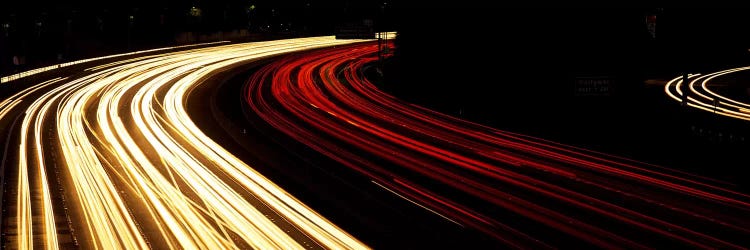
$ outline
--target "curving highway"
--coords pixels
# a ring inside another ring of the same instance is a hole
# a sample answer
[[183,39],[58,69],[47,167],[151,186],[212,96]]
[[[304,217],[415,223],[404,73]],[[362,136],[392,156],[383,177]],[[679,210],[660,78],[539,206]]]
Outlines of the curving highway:
[[261,68],[247,79],[244,97],[250,111],[276,130],[365,177],[375,187],[456,227],[485,234],[512,248],[551,248],[575,245],[608,248],[690,247],[743,249],[750,244],[750,195],[734,191],[722,182],[671,169],[487,127],[442,114],[400,100],[381,91],[364,76],[377,57],[377,45],[365,44],[285,56]]
[[[2,175],[3,188],[2,245],[9,248],[162,249],[368,249],[360,237],[378,245],[381,238],[394,241],[383,248],[477,248],[485,238],[508,248],[551,248],[571,246],[607,248],[716,248],[743,249],[750,244],[750,195],[733,190],[727,183],[668,168],[483,126],[411,104],[380,91],[367,77],[376,74],[377,44],[363,40],[337,40],[330,36],[238,44],[217,43],[143,51],[67,63],[0,78],[0,142],[3,146]],[[743,68],[692,77],[689,87],[674,78],[664,89],[679,102],[685,88],[696,93],[690,95],[688,105],[704,109],[717,98],[717,112],[742,118],[750,106],[710,91],[708,82],[719,76],[747,69]],[[239,75],[243,79],[234,90],[220,83]],[[245,74],[249,65],[256,69]]]
[[750,103],[733,98],[728,97],[719,93],[711,88],[712,82],[719,78],[730,76],[733,74],[745,73],[750,67],[741,67],[705,74],[692,74],[688,76],[688,83],[681,77],[677,77],[669,81],[664,88],[665,93],[672,99],[690,107],[737,119],[750,120]]
[[[24,249],[39,248],[52,249],[76,247],[91,249],[185,248],[190,249],[293,249],[314,248],[359,249],[368,247],[302,203],[209,138],[197,128],[185,110],[186,95],[210,76],[229,68],[277,55],[304,50],[361,42],[361,40],[336,40],[332,37],[307,38],[196,48],[183,47],[181,51],[148,55],[131,53],[129,58],[93,66],[82,71],[60,70],[65,76],[25,86],[14,86],[22,90],[0,101],[0,120],[4,128],[6,145],[3,164],[5,186],[3,232],[4,247]],[[9,91],[14,84],[26,84],[39,78],[18,79],[58,68],[54,67],[4,78],[2,87]],[[88,65],[92,59],[73,64]]]

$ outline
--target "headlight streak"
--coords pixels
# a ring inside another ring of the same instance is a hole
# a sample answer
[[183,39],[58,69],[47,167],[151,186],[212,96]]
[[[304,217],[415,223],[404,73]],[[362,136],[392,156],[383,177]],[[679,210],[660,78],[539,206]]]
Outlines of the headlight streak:
[[[371,178],[373,183],[452,222],[479,230],[495,237],[511,246],[549,247],[531,232],[519,230],[482,212],[482,208],[464,204],[441,192],[433,185],[421,185],[419,179],[426,178],[485,201],[491,204],[599,247],[645,247],[654,242],[668,242],[685,246],[741,248],[750,231],[747,222],[750,196],[711,183],[718,183],[686,173],[478,125],[406,103],[382,92],[362,77],[361,68],[376,59],[377,46],[363,45],[314,52],[282,58],[258,71],[248,81],[245,97],[251,109],[270,125],[315,150]],[[371,161],[372,157],[383,159],[403,169]],[[353,153],[350,147],[366,153],[369,157]],[[718,231],[737,236],[729,239]],[[562,212],[560,206],[577,213]],[[727,213],[717,212],[714,208],[732,211]]]
[[220,41],[216,42],[211,42],[207,43],[186,45],[169,47],[138,51],[119,54],[85,59],[39,68],[15,74],[3,77],[0,77],[0,83],[4,83],[19,79],[40,73],[73,65],[85,63],[100,60],[133,55],[176,49],[192,47],[213,45],[225,43],[229,41]]
[[[288,219],[302,228],[317,240],[328,246],[351,247],[364,247],[350,236],[344,232],[334,227],[313,211],[307,208],[277,187],[258,173],[247,167],[237,167],[242,165],[240,161],[217,145],[201,132],[197,128],[187,117],[187,113],[182,105],[184,101],[184,96],[190,85],[186,85],[187,81],[181,83],[179,82],[170,90],[165,99],[174,101],[165,103],[166,109],[175,112],[169,112],[170,118],[178,126],[176,129],[191,132],[184,134],[191,137],[190,141],[204,142],[203,146],[197,148],[213,150],[213,152],[204,152],[204,156],[214,153],[217,157],[212,160],[220,164],[224,170],[245,186],[249,190],[259,190],[252,192],[258,195],[262,195],[267,201],[273,201],[269,205],[274,207]],[[205,68],[193,73],[188,77],[200,78],[211,72],[211,68]],[[235,62],[226,62],[227,66],[245,59],[240,58]],[[223,67],[221,64],[214,67]]]
[[0,120],[2,120],[6,114],[12,110],[15,106],[22,102],[24,98],[33,93],[41,89],[57,82],[63,78],[59,77],[54,79],[49,80],[32,87],[22,90],[0,102]]
[[[86,76],[76,79],[38,84],[0,103],[0,118],[21,103],[22,97],[54,84],[60,84],[28,106],[24,120],[19,148],[19,191],[17,201],[19,234],[23,231],[26,237],[19,237],[19,248],[25,249],[33,247],[31,208],[37,204],[30,202],[29,187],[29,163],[36,161],[44,199],[41,205],[45,227],[45,246],[52,250],[58,246],[54,233],[54,218],[46,178],[41,140],[41,131],[47,114],[53,112],[62,159],[78,203],[72,205],[81,211],[84,245],[96,249],[140,249],[152,247],[218,249],[234,249],[250,247],[264,249],[303,249],[302,242],[312,243],[322,248],[347,249],[366,249],[366,246],[303,204],[211,140],[196,127],[187,115],[184,105],[189,92],[214,72],[250,61],[283,53],[360,42],[364,40],[336,40],[332,37],[315,37],[212,47],[125,60],[89,68]],[[27,152],[28,131],[32,131],[35,151]],[[120,194],[125,191],[133,195],[129,199]],[[241,184],[240,189],[226,182]],[[145,232],[144,225],[152,229]]]
[[750,114],[746,110],[750,108],[750,104],[732,99],[719,94],[709,89],[708,83],[718,77],[733,73],[750,70],[750,67],[739,67],[702,75],[695,74],[688,77],[689,83],[684,83],[682,77],[677,77],[669,81],[664,88],[665,93],[671,98],[681,103],[684,95],[682,88],[682,84],[687,84],[689,92],[687,99],[687,105],[691,107],[718,114],[723,116],[750,121]]
[[[17,246],[19,249],[28,248],[33,248],[33,241],[34,233],[31,225],[33,224],[31,194],[34,190],[31,189],[28,162],[36,162],[40,185],[39,190],[42,204],[36,204],[42,211],[41,217],[42,221],[37,223],[43,224],[43,230],[44,245],[46,249],[57,249],[58,245],[57,240],[57,235],[51,203],[50,192],[47,183],[47,176],[43,162],[42,156],[40,122],[41,118],[38,117],[49,107],[46,105],[39,110],[40,106],[49,95],[45,95],[40,99],[34,101],[26,112],[21,127],[22,134],[20,138],[19,147],[18,179],[16,216],[19,221],[17,224]],[[36,87],[21,91],[7,99],[0,106],[0,119],[27,96],[37,90],[48,86],[62,80],[62,78],[56,78],[40,84]],[[28,139],[29,127],[34,123],[33,135],[34,143],[30,144]],[[30,145],[34,146],[33,154],[27,151]],[[30,159],[27,158],[28,155],[35,156]]]

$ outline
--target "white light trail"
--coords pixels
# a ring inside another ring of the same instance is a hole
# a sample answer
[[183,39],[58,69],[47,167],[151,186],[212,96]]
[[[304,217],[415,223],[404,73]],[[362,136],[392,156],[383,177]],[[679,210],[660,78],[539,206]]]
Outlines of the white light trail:
[[[21,128],[21,142],[19,146],[18,221],[18,248],[33,248],[32,207],[41,206],[46,248],[55,250],[58,245],[47,170],[43,150],[49,146],[42,143],[44,125],[54,125],[66,177],[73,184],[69,192],[75,195],[77,204],[70,204],[80,211],[85,246],[97,249],[145,248],[234,249],[249,247],[264,249],[303,249],[301,242],[313,242],[323,248],[346,249],[364,249],[365,245],[308,207],[223,148],[199,130],[187,114],[185,105],[189,92],[216,72],[251,61],[285,53],[359,42],[364,40],[337,40],[331,36],[216,46],[128,59],[88,68],[86,76],[74,79],[59,79],[38,84],[0,102],[0,119],[23,102],[23,97],[48,90],[27,107]],[[41,182],[42,202],[38,205],[31,201],[29,181],[35,179]],[[21,77],[49,70],[44,68],[22,73]],[[38,174],[30,176],[28,170],[33,168]],[[18,79],[5,77],[2,82]],[[98,59],[86,59],[75,64]]]
[[[738,72],[750,70],[750,67],[740,67],[702,75],[698,74],[692,74],[688,76],[689,83],[684,83],[682,77],[677,77],[669,81],[664,88],[665,93],[672,99],[681,102],[685,94],[687,94],[687,105],[691,107],[733,118],[745,120],[750,120],[750,113],[747,113],[748,108],[750,108],[750,104],[726,97],[708,88],[709,82],[719,77]],[[687,84],[689,93],[683,93],[682,88],[682,84]]]

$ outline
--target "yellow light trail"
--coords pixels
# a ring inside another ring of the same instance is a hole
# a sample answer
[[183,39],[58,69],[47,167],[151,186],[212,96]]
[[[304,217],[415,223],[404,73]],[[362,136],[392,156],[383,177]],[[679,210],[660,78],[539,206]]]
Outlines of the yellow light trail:
[[[51,250],[58,246],[54,219],[42,149],[41,132],[46,120],[54,120],[61,156],[77,202],[74,206],[79,209],[86,241],[84,246],[96,249],[148,248],[237,249],[249,247],[263,249],[302,249],[310,243],[322,248],[345,249],[367,249],[365,245],[308,207],[223,148],[199,130],[187,114],[185,103],[190,91],[221,70],[266,57],[303,50],[360,42],[365,40],[337,40],[330,36],[216,46],[128,59],[89,68],[86,76],[75,79],[59,79],[39,84],[0,103],[0,118],[19,104],[24,97],[54,84],[59,85],[37,99],[27,108],[22,125],[19,170],[18,220],[19,248],[25,249],[33,247],[30,193],[28,171],[30,162],[34,162],[42,185],[45,246]],[[27,133],[34,139],[32,146],[26,145]],[[54,113],[54,119],[44,119],[47,113]]]
[[57,82],[63,78],[59,78],[52,79],[36,85],[30,88],[25,89],[7,98],[0,103],[0,120],[2,120],[6,114],[10,112],[14,107],[22,102],[24,98],[33,93],[41,89]]
[[[27,110],[22,123],[21,131],[28,131],[30,126],[34,123],[34,149],[33,153],[26,152],[29,145],[27,132],[22,132],[19,144],[19,153],[18,172],[17,203],[16,217],[18,218],[17,229],[17,247],[20,249],[33,248],[32,213],[30,178],[29,174],[28,157],[31,154],[36,162],[37,171],[39,171],[40,188],[42,204],[41,205],[44,243],[45,249],[58,249],[57,235],[52,208],[51,197],[47,179],[46,169],[43,163],[42,154],[40,120],[36,117],[49,106],[44,106],[40,112],[39,108],[44,104],[44,100],[49,96],[49,93],[33,102]],[[0,118],[18,104],[26,97],[35,91],[62,80],[60,77],[43,83],[38,86],[18,93],[5,100],[0,107]],[[35,123],[33,119],[37,119]]]
[[7,76],[0,77],[0,83],[4,83],[19,79],[40,73],[52,70],[70,66],[94,61],[126,56],[169,50],[176,49],[191,47],[212,45],[217,44],[226,43],[229,41],[218,41],[207,43],[186,45],[169,47],[147,50],[132,52],[124,53],[113,55],[85,59],[63,63],[35,69]]
[[[28,145],[27,135],[23,132],[20,144],[19,163],[19,172],[19,176],[25,184],[23,189],[19,188],[18,195],[20,200],[24,200],[23,205],[19,210],[19,218],[23,216],[28,217],[23,219],[27,221],[32,221],[30,215],[31,211],[30,202],[30,191],[28,185],[28,162],[27,155],[33,155],[39,172],[40,188],[42,200],[41,208],[42,210],[42,222],[44,230],[44,244],[46,249],[58,249],[57,233],[52,206],[52,200],[48,183],[46,169],[43,158],[42,131],[43,116],[50,107],[51,102],[47,102],[51,93],[47,93],[32,103],[25,116],[22,123],[22,131],[27,131],[30,125],[33,124],[34,151],[31,153],[26,152]],[[21,244],[18,246],[30,246],[33,236],[30,224],[18,224],[18,230]]]
[[[697,74],[692,74],[688,76],[689,83],[684,83],[682,77],[677,77],[669,81],[664,88],[665,93],[672,99],[681,102],[684,95],[688,94],[687,99],[687,105],[691,107],[733,118],[745,120],[750,120],[750,115],[747,111],[750,106],[750,104],[741,102],[724,96],[717,93],[708,88],[708,83],[715,78],[729,74],[747,70],[750,70],[750,67],[741,67],[739,68],[734,68],[703,75]],[[682,84],[687,84],[689,93],[682,93]]]

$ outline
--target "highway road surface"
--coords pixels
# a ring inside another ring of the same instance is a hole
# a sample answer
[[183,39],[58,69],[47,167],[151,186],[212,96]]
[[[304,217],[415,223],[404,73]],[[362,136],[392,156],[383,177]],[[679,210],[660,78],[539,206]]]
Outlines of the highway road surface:
[[273,249],[460,248],[553,248],[557,247],[642,248],[718,248],[741,249],[750,245],[750,195],[733,190],[728,183],[672,169],[476,124],[414,105],[382,92],[368,78],[377,59],[377,44],[361,40],[336,40],[329,36],[239,44],[218,43],[130,53],[48,67],[0,79],[0,130],[3,158],[3,246],[10,248],[116,249],[127,248]]
[[377,45],[366,44],[291,55],[277,59],[248,77],[245,90],[245,101],[251,116],[256,116],[278,131],[367,178],[368,183],[437,218],[461,228],[490,236],[508,247],[519,248],[575,247],[622,248],[746,248],[750,243],[750,195],[733,190],[725,183],[689,173],[483,126],[429,110],[400,100],[381,91],[364,76],[368,68],[377,58]]
[[[32,248],[135,249],[149,248],[226,249],[260,248],[267,249],[337,248],[361,249],[367,246],[314,211],[210,139],[195,126],[185,111],[185,95],[201,80],[232,66],[245,64],[271,56],[298,51],[361,42],[363,40],[337,40],[332,37],[314,37],[242,44],[212,44],[215,46],[196,48],[186,47],[179,51],[151,54],[130,53],[128,58],[109,60],[107,64],[89,60],[27,72],[2,79],[3,99],[0,103],[0,117],[4,130],[4,196],[3,245],[9,248],[28,249]],[[35,82],[44,72],[57,74],[56,78]]]

